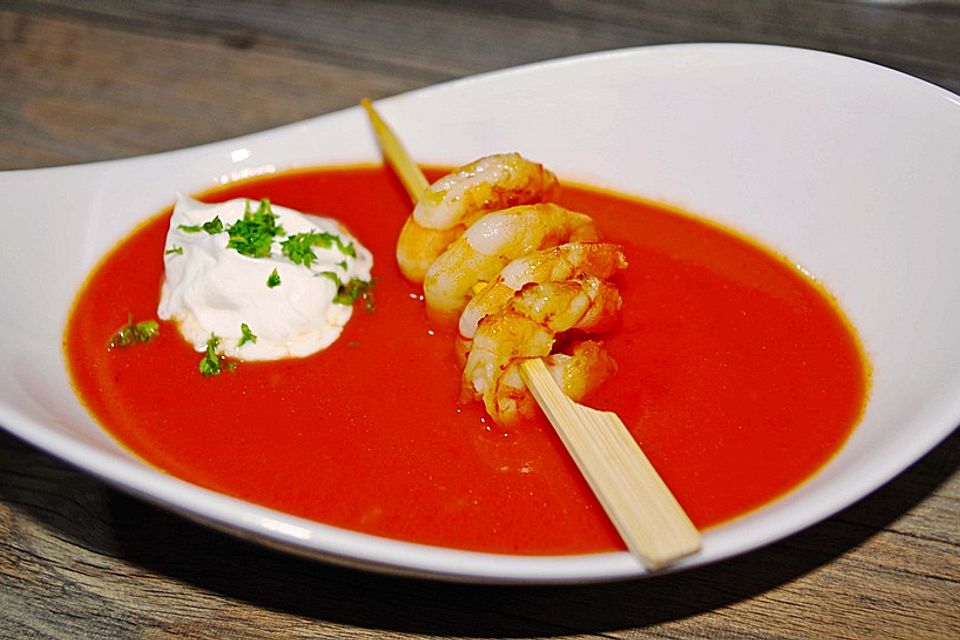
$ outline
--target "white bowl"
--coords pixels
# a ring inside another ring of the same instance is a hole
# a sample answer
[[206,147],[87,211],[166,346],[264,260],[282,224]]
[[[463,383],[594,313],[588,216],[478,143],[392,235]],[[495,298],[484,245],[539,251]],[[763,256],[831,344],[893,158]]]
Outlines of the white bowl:
[[[863,420],[840,453],[811,480],[763,509],[707,532],[702,551],[676,566],[692,567],[750,550],[809,526],[868,494],[919,458],[960,423],[960,290],[956,284],[960,265],[960,98],[927,83],[865,62],[812,51],[763,46],[720,44],[652,47],[571,58],[458,81],[382,101],[380,108],[418,161],[452,165],[493,151],[516,150],[542,160],[562,177],[663,201],[738,229],[793,259],[832,292],[857,328],[873,368],[871,393]],[[591,581],[644,575],[643,567],[626,552],[557,557],[526,557],[466,552],[381,539],[297,518],[194,486],[147,467],[116,444],[83,409],[71,386],[60,347],[64,324],[73,297],[97,259],[146,216],[171,203],[175,191],[198,191],[239,176],[297,166],[379,161],[379,153],[362,112],[355,108],[258,134],[195,148],[120,161],[0,174],[4,228],[0,274],[0,423],[10,432],[124,490],[214,526],[307,555],[380,570],[479,581],[528,582]]]

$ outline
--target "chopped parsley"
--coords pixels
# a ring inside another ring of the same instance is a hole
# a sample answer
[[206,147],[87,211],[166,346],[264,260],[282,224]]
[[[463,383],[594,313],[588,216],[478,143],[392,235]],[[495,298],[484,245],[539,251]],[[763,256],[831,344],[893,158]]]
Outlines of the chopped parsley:
[[340,252],[349,257],[356,257],[356,251],[353,242],[345,244],[340,236],[326,232],[312,232],[300,233],[289,236],[281,245],[283,254],[296,264],[300,264],[308,267],[318,258],[313,251],[313,247],[330,248],[335,245]]
[[374,285],[373,281],[366,281],[356,278],[351,279],[348,283],[344,284],[340,278],[336,273],[330,271],[327,271],[316,274],[332,280],[337,287],[337,292],[333,299],[333,303],[348,306],[353,304],[358,298],[362,298],[368,311],[372,311],[374,306],[372,289]]
[[335,304],[352,305],[359,298],[363,299],[367,311],[372,311],[374,307],[373,294],[372,290],[374,285],[373,281],[364,281],[353,277],[346,285],[342,285],[339,290],[333,301]]
[[257,336],[254,334],[246,323],[241,323],[240,327],[241,329],[242,336],[237,346],[241,347],[248,342],[253,343],[257,343]]
[[177,229],[190,233],[194,233],[204,231],[211,235],[223,232],[223,224],[218,215],[211,220],[200,225],[179,225]]
[[287,256],[293,263],[308,266],[316,259],[316,255],[312,249],[320,235],[314,232],[308,233],[301,233],[289,236],[286,240],[281,243],[283,255]]
[[132,315],[129,315],[127,324],[121,327],[111,338],[108,343],[108,348],[125,348],[135,344],[148,342],[159,334],[159,325],[157,321],[153,320],[148,320],[134,323]]
[[165,251],[164,254],[167,255],[175,254],[178,255],[183,255],[183,248],[175,245],[171,248]]
[[111,349],[118,347],[124,348],[145,342],[149,342],[160,335],[160,324],[155,320],[145,320],[141,322],[133,322],[133,314],[127,315],[127,323],[118,329],[113,335],[107,345]]
[[153,320],[140,321],[134,325],[134,329],[139,341],[146,342],[156,337],[159,333],[159,325],[157,321]]
[[201,374],[206,377],[221,374],[221,369],[220,356],[215,352],[220,343],[220,338],[212,333],[206,344],[206,351],[204,356],[199,363],[198,367]]
[[268,288],[274,288],[280,285],[281,281],[280,277],[276,268],[274,268],[268,278],[266,282]]
[[344,246],[342,239],[338,236],[333,236],[334,242],[337,246],[338,250],[346,256],[356,258],[356,252],[354,244],[351,242]]
[[[222,341],[219,337],[212,333],[207,341],[205,354],[198,364],[198,368],[201,374],[205,377],[213,376],[221,374],[225,370],[231,373],[236,372],[239,363],[233,360],[229,360],[224,356],[218,355],[216,351]],[[242,327],[247,326],[243,323]]]
[[335,272],[327,271],[316,274],[318,276],[325,277],[329,279],[334,283],[338,290],[342,287],[342,282],[339,276]]
[[247,201],[247,206],[242,219],[227,227],[229,238],[227,246],[246,256],[257,258],[270,256],[273,237],[281,236],[285,233],[282,227],[276,224],[278,216],[272,212],[269,200],[265,198],[260,201],[258,208],[254,213],[250,209],[250,201]]

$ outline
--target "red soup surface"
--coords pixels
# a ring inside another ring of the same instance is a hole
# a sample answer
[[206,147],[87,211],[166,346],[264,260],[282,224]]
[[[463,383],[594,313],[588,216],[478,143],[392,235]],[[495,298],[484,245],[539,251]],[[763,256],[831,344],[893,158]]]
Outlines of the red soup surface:
[[[269,197],[274,203],[341,219],[375,256],[376,306],[370,314],[359,303],[341,338],[330,348],[306,359],[240,364],[234,372],[205,378],[198,373],[199,356],[170,323],[161,322],[159,338],[131,348],[107,350],[108,339],[131,315],[138,320],[156,318],[169,209],[148,220],[103,260],[80,293],[67,325],[65,349],[76,390],[100,423],[134,453],[165,472],[210,489],[313,520],[397,539],[472,550],[529,554],[568,554],[623,549],[616,533],[545,419],[504,431],[489,422],[479,402],[460,406],[453,331],[429,326],[418,287],[404,280],[394,262],[394,246],[411,204],[398,181],[386,169],[352,167],[291,172],[232,184],[204,195],[205,201]],[[607,239],[623,244],[630,266],[618,280],[624,300],[622,325],[602,339],[621,371],[584,402],[618,412],[698,527],[709,527],[765,504],[808,478],[838,450],[859,418],[865,400],[867,369],[856,338],[828,296],[783,260],[725,230],[650,203],[568,185],[559,202],[592,215]]]

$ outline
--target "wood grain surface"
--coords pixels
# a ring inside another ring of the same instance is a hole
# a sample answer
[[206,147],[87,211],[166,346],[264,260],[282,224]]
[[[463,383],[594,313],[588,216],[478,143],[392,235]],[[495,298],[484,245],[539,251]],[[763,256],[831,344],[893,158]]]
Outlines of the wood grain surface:
[[[553,587],[505,587],[454,585],[374,575],[293,558],[210,530],[125,495],[0,431],[0,638],[406,638],[411,637],[960,638],[960,435],[955,434],[903,474],[867,498],[817,526],[748,555],[682,574],[604,585]],[[353,105],[360,96],[380,97],[474,73],[576,53],[644,44],[693,41],[768,42],[833,51],[877,62],[960,92],[960,6],[957,2],[731,1],[383,2],[104,0],[91,2],[1,0],[0,5],[0,169],[28,168],[130,156],[239,135]]]

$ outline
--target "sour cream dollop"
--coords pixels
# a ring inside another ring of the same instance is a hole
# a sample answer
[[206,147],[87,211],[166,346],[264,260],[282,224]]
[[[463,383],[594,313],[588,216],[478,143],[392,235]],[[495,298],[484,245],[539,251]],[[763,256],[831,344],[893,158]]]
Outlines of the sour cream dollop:
[[[334,343],[351,317],[354,306],[342,296],[349,284],[370,283],[373,256],[335,219],[306,215],[285,207],[269,205],[279,231],[271,240],[268,256],[252,257],[230,247],[230,227],[257,211],[261,203],[243,198],[210,205],[178,194],[165,245],[165,273],[157,315],[164,320],[174,320],[184,338],[202,353],[212,335],[220,339],[217,354],[244,360],[269,360],[310,355]],[[285,255],[282,243],[297,234],[320,234],[321,241],[307,244],[314,257],[308,266]],[[244,337],[243,324],[257,341]],[[217,231],[215,217],[222,223],[222,231]]]

